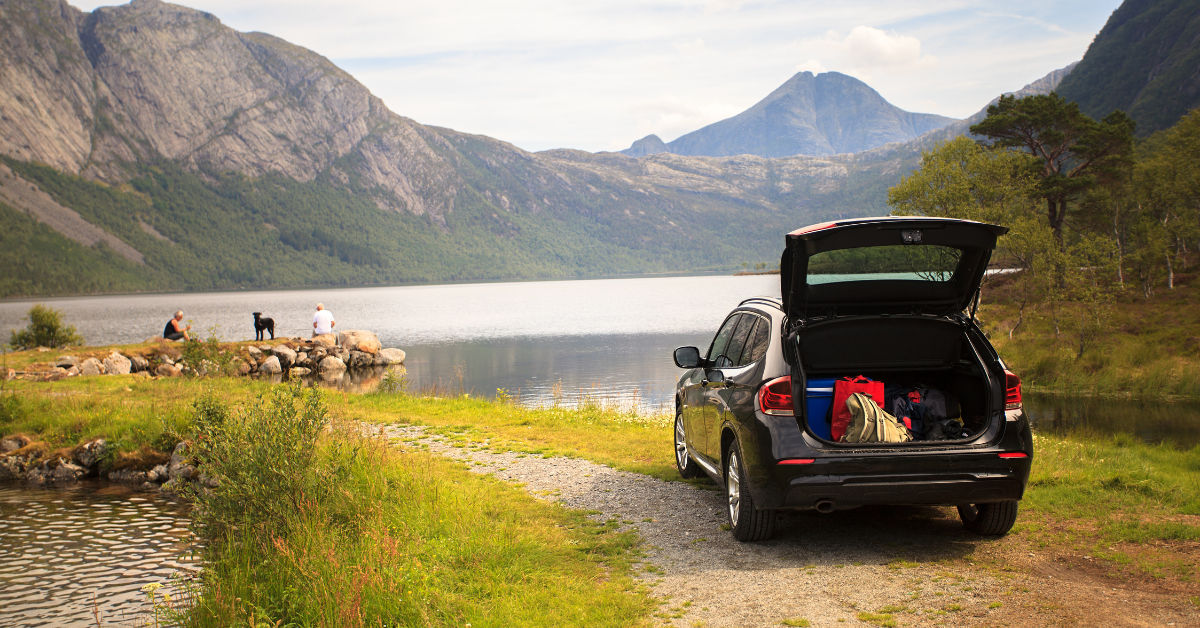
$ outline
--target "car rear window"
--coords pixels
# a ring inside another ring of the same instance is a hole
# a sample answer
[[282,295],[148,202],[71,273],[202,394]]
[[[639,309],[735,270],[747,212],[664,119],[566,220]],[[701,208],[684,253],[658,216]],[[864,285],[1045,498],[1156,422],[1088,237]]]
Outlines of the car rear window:
[[807,281],[810,285],[856,281],[909,280],[933,282],[950,282],[963,253],[960,249],[937,245],[888,245],[831,250],[815,254],[809,259]]

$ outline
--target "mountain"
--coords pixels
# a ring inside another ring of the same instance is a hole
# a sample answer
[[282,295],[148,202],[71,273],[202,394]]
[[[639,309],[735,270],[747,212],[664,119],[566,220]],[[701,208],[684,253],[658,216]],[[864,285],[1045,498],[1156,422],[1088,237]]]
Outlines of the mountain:
[[1078,103],[1084,113],[1099,119],[1118,109],[1127,112],[1137,124],[1136,133],[1144,137],[1171,126],[1190,110],[1200,106],[1200,10],[1195,0],[1125,0],[1112,15],[1092,43],[1078,66],[1059,86],[1058,93],[1066,99]]
[[701,128],[664,145],[657,136],[652,135],[637,142],[623,153],[632,157],[661,152],[698,156],[725,156],[747,154],[769,157],[783,157],[795,155],[826,155],[858,152],[894,142],[903,142],[952,123],[954,119],[937,115],[906,112],[887,102],[880,94],[858,79],[836,72],[816,74],[802,72],[795,75],[761,101],[742,113]]
[[421,124],[387,110],[366,88],[321,56],[266,34],[234,32],[210,14],[153,0],[143,0],[84,13],[59,0],[0,0],[0,219],[0,296],[153,290],[196,290],[392,284],[411,282],[606,276],[623,273],[724,271],[776,258],[784,232],[822,217],[883,212],[886,187],[897,175],[885,166],[850,156],[772,160],[755,157],[702,158],[662,155],[643,160],[577,151],[526,152],[499,140]]

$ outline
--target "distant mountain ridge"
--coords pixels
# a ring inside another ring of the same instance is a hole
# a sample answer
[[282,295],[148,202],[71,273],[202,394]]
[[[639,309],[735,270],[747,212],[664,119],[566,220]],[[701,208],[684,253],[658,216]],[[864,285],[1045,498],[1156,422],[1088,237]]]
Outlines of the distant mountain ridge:
[[931,114],[911,113],[900,109],[889,103],[876,91],[858,79],[836,72],[817,74],[805,71],[796,74],[766,97],[742,113],[686,134],[667,144],[654,135],[639,140],[622,153],[633,157],[662,152],[695,156],[727,156],[748,154],[771,158],[798,155],[825,155],[860,152],[890,143],[907,141],[955,122],[953,118]]
[[1118,109],[1127,112],[1137,124],[1136,133],[1142,137],[1171,126],[1190,110],[1200,106],[1200,5],[1194,0],[1125,0],[1110,17],[1075,70],[1062,81],[1057,92],[1065,99],[1076,102],[1084,113],[1099,119]]

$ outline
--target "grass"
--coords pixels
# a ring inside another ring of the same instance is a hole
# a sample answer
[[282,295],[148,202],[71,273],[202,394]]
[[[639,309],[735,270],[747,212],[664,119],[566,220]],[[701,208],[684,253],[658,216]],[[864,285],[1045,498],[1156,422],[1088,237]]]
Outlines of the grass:
[[[210,396],[196,404],[196,422],[205,435],[196,445],[203,467],[221,482],[215,489],[197,494],[196,527],[207,542],[202,590],[181,620],[189,625],[319,625],[625,626],[645,624],[655,604],[631,576],[638,538],[558,506],[537,501],[522,490],[427,453],[397,449],[384,440],[361,437],[356,424],[335,421],[327,430],[328,414],[317,396],[296,387],[277,387],[264,401],[234,409]],[[289,457],[276,455],[286,441],[299,443]]]

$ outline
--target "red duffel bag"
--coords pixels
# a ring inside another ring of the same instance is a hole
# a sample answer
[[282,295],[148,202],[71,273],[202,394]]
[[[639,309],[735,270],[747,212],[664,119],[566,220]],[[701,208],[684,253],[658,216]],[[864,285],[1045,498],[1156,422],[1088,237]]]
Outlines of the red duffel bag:
[[874,402],[882,408],[882,402],[884,398],[884,383],[860,375],[855,377],[846,377],[836,380],[834,388],[832,415],[831,435],[833,440],[840,441],[851,419],[851,413],[846,405],[846,401],[853,393],[863,393],[871,397]]

